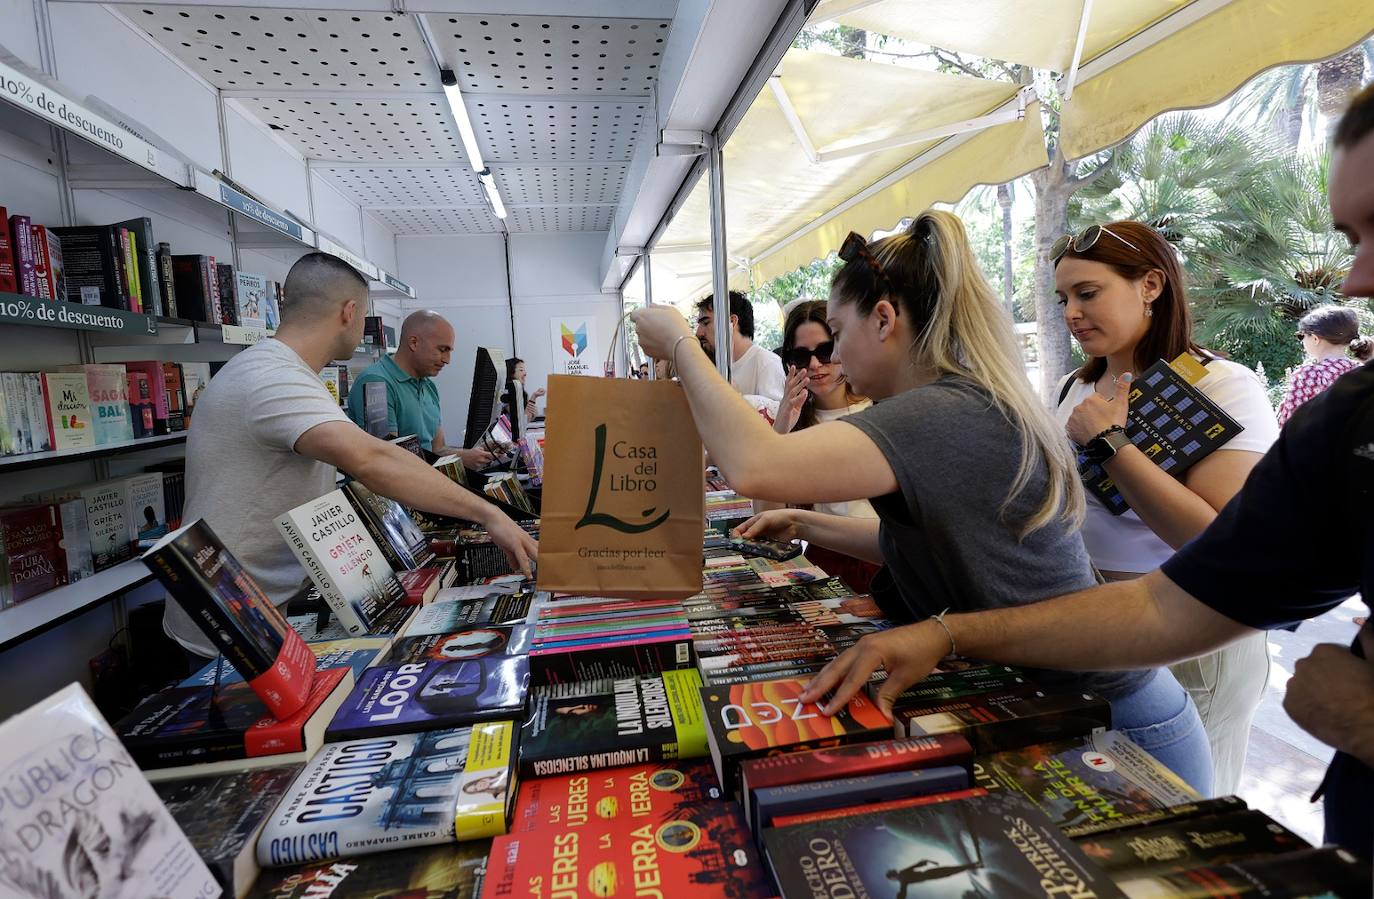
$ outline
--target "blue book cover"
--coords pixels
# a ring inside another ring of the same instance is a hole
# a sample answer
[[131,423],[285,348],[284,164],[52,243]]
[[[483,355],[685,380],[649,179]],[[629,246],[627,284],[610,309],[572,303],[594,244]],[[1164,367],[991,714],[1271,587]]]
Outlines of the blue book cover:
[[484,658],[498,656],[516,656],[529,654],[531,629],[528,625],[509,625],[505,626],[481,625],[454,629],[452,632],[400,638],[394,645],[387,659],[388,664]]
[[[364,671],[373,663],[385,641],[367,638],[352,638],[306,644],[316,656],[316,672],[339,667],[349,667],[353,672],[355,681],[360,680]],[[240,682],[244,679],[235,668],[219,656],[179,683],[177,687],[195,687],[212,686],[216,679],[216,668],[219,668],[218,678],[221,686]]]
[[969,786],[967,770],[957,766],[942,766],[933,768],[908,770],[760,788],[753,792],[754,823],[757,828],[767,827],[775,817],[836,809],[965,789]]
[[488,720],[519,717],[522,713],[529,681],[529,664],[525,656],[407,663],[369,668],[339,709],[325,734],[326,741],[333,741],[439,729]]

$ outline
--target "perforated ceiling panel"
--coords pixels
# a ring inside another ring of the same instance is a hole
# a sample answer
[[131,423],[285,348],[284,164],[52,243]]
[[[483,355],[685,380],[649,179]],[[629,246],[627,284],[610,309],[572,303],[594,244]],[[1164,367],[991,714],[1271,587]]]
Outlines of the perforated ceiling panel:
[[497,221],[484,206],[475,208],[451,209],[417,208],[401,210],[377,210],[369,212],[397,234],[442,234],[491,233],[499,230]]
[[205,79],[223,89],[289,88],[441,90],[439,77],[411,17],[386,13],[210,7],[124,6],[125,14]]
[[511,101],[483,100],[467,104],[484,154],[495,160],[626,162],[630,158],[648,103],[625,103],[598,101],[577,101],[541,102],[535,97],[524,103],[513,97]]
[[669,22],[653,20],[488,15],[430,16],[426,17],[440,46],[440,56],[453,62],[461,90],[485,92],[512,91],[519,93],[586,92],[592,94],[646,94],[657,79]]
[[589,166],[533,166],[503,165],[494,170],[494,176],[501,193],[508,203],[524,205],[542,203],[617,203],[629,166],[623,165]]
[[614,212],[614,206],[575,206],[559,207],[543,206],[541,207],[510,209],[506,222],[510,231],[514,233],[561,231],[604,231],[609,230]]
[[421,161],[466,163],[466,157],[449,109],[441,94],[432,100],[296,99],[242,100],[244,106],[288,140],[305,156],[312,159],[340,161]]
[[410,207],[464,205],[483,206],[485,200],[476,176],[470,169],[451,166],[427,168],[393,168],[378,166],[331,168],[326,165],[316,165],[313,170],[337,185],[354,201],[365,207]]

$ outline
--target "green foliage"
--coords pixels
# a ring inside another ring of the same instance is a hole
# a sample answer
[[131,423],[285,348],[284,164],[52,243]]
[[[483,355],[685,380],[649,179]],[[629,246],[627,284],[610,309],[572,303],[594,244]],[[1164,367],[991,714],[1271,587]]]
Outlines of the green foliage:
[[766,348],[771,349],[781,345],[782,335],[782,307],[800,297],[822,300],[828,299],[831,279],[842,263],[834,252],[823,259],[815,260],[808,264],[771,280],[746,294],[755,307],[755,341]]

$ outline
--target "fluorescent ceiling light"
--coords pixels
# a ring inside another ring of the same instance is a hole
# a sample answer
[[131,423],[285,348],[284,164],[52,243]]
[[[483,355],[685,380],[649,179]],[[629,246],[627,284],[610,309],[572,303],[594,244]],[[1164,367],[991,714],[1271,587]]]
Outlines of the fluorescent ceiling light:
[[502,219],[506,219],[507,213],[494,181],[493,177],[489,171],[479,172],[479,177],[496,216]]
[[441,76],[444,92],[459,130],[461,139],[474,171],[481,173],[486,167],[476,140],[476,136],[454,73],[449,69],[442,69]]

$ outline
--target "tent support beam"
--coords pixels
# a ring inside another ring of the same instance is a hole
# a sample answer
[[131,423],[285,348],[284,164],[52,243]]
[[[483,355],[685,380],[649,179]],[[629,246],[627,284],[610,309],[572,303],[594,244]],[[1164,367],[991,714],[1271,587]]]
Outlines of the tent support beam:
[[726,237],[723,154],[722,141],[714,140],[708,152],[711,238],[711,261],[716,354],[716,366],[724,380],[729,381],[732,356],[732,331],[730,322],[729,277]]
[[1076,83],[1094,3],[1094,0],[1084,0],[1073,54],[1070,67],[1061,84],[1061,94],[1065,101],[1071,99]]
[[1027,91],[1023,90],[1018,94],[1016,105],[982,116],[955,123],[835,150],[820,150],[818,162],[827,162],[839,159],[862,155],[982,130],[999,125],[1024,120]]
[[780,73],[774,73],[769,79],[768,83],[777,103],[808,159],[813,165],[821,163],[821,157],[806,131],[787,93]]

